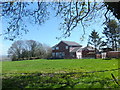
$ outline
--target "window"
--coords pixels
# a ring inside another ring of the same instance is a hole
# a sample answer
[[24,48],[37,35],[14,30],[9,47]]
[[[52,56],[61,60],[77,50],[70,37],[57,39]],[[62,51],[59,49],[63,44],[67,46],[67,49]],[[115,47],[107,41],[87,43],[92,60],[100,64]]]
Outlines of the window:
[[58,48],[60,47],[56,47],[56,50],[60,49]]
[[60,58],[64,58],[65,54],[64,52],[56,52],[56,57]]
[[55,55],[55,53],[52,53],[53,58]]
[[60,56],[63,57],[65,56],[65,53],[64,52],[60,52]]
[[66,46],[66,49],[68,49],[68,46]]
[[59,57],[59,52],[58,53],[57,51],[56,56]]
[[63,53],[62,51],[62,57],[66,56],[65,55],[64,51]]

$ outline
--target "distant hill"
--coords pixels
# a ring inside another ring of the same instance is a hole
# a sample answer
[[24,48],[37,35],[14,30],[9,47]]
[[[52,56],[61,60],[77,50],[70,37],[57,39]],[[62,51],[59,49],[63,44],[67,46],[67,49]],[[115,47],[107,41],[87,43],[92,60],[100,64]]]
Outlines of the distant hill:
[[0,55],[0,61],[11,61],[11,59],[6,55]]

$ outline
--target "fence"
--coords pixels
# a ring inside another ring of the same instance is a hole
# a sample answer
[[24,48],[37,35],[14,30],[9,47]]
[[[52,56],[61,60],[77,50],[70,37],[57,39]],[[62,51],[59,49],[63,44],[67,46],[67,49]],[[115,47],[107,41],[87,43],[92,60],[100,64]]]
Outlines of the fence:
[[107,52],[107,57],[112,58],[120,58],[120,51],[111,51]]

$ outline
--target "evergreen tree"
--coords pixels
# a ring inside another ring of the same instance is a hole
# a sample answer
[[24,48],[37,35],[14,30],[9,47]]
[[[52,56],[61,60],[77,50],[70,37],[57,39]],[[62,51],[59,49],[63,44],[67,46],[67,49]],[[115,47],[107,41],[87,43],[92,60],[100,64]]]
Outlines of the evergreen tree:
[[101,39],[103,38],[100,38],[98,33],[94,30],[93,30],[89,36],[89,39],[88,44],[90,44],[94,46],[95,50],[95,57],[96,59],[96,55],[99,48],[100,50],[100,46],[101,46],[103,41]]
[[106,37],[107,39],[106,38],[106,43],[108,47],[113,49],[115,52],[117,50],[119,43],[120,37],[119,26],[115,20],[111,20],[106,24],[106,28],[105,26],[103,33]]

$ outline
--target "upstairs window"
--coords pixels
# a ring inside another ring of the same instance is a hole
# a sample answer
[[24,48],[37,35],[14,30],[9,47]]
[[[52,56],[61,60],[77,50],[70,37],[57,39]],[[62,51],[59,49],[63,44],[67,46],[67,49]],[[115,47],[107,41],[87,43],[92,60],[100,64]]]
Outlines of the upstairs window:
[[56,47],[56,50],[59,50],[59,47]]
[[66,46],[66,49],[68,49],[68,46]]

